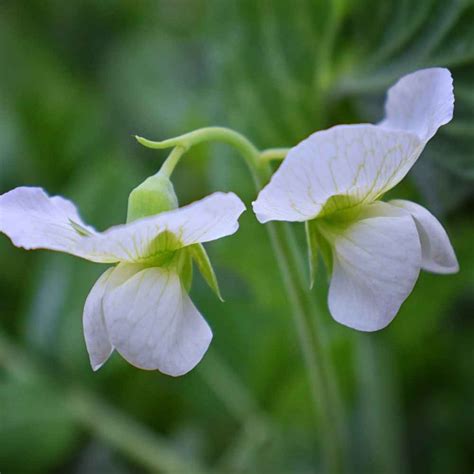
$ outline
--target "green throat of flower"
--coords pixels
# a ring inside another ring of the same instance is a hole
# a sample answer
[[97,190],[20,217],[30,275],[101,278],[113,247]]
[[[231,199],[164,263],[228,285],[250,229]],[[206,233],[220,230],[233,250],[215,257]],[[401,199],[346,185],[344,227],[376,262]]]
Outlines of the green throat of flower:
[[318,256],[320,255],[326,268],[327,275],[331,277],[333,266],[333,252],[334,242],[337,237],[344,234],[345,230],[360,218],[366,204],[363,200],[347,195],[335,195],[328,199],[326,203],[317,216],[305,223],[310,271],[310,286],[313,286],[318,264]]

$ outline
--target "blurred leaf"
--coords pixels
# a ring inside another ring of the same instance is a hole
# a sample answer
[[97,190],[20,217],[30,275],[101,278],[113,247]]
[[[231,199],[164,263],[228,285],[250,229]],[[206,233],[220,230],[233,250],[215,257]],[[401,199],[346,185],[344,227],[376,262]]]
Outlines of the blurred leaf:
[[[467,83],[472,83],[472,73],[474,69],[474,31],[471,26],[474,18],[474,2],[459,0],[447,3],[441,0],[424,0],[417,3],[417,8],[413,10],[411,2],[403,1],[391,5],[386,29],[376,22],[364,22],[365,28],[372,29],[376,27],[382,34],[381,40],[366,45],[356,67],[339,78],[336,87],[339,92],[351,96],[363,93],[367,96],[376,93],[381,93],[404,74],[423,67],[440,66],[449,67],[453,73],[456,99],[455,117],[452,123],[441,129],[439,136],[429,144],[420,161],[423,162],[423,173],[418,173],[415,182],[419,184],[421,193],[431,202],[446,203],[441,210],[446,211],[463,202],[473,192],[474,164],[472,122],[474,103],[460,99],[457,95],[458,88],[465,91]],[[381,109],[376,117],[368,117],[373,119],[381,117]],[[378,8],[371,4],[370,10]]]
[[[405,74],[424,67],[444,66],[452,69],[456,94],[458,89],[471,100],[457,99],[455,117],[452,123],[443,128],[435,143],[430,143],[421,159],[429,175],[438,175],[428,186],[420,177],[420,191],[432,200],[433,196],[442,202],[444,190],[449,188],[451,201],[444,211],[460,204],[473,192],[474,148],[474,103],[471,92],[474,69],[474,2],[467,0],[420,0],[415,7],[409,0],[379,2],[375,0],[364,0],[360,2],[300,2],[297,8],[285,8],[284,3],[261,2],[258,7],[249,1],[240,2],[236,9],[225,6],[226,14],[216,9],[216,16],[227,19],[222,24],[222,34],[227,40],[216,45],[221,63],[221,87],[224,100],[222,114],[233,125],[246,131],[264,146],[291,146],[313,131],[338,123],[378,121],[383,113],[383,95],[388,87]],[[239,24],[239,42],[230,25]],[[373,108],[368,106],[374,99],[378,100]]]

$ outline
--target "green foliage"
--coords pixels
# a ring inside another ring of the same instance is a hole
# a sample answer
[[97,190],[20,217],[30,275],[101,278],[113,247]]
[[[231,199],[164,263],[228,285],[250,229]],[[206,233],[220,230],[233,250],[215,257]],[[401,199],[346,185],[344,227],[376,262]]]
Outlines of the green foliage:
[[[424,275],[394,322],[384,331],[371,335],[369,346],[355,332],[337,324],[326,314],[325,323],[344,397],[355,472],[386,472],[387,447],[401,472],[468,472],[472,467],[473,390],[472,351],[474,300],[472,196],[474,172],[474,5],[472,1],[412,0],[312,1],[151,1],[68,2],[38,1],[3,2],[0,7],[0,57],[3,70],[0,82],[0,193],[18,185],[38,185],[76,201],[86,221],[101,230],[126,220],[128,193],[157,170],[165,155],[136,145],[133,134],[162,139],[210,124],[228,125],[247,134],[260,147],[290,146],[317,129],[337,124],[381,119],[384,90],[400,76],[420,67],[448,66],[454,74],[456,102],[455,118],[428,146],[410,177],[390,194],[419,201],[444,218],[462,269],[456,276]],[[54,382],[20,382],[13,375],[18,360],[0,355],[0,368],[9,366],[9,375],[0,375],[0,471],[10,472],[93,472],[86,461],[93,446],[107,454],[116,471],[142,472],[125,450],[113,449],[91,429],[83,430],[83,443],[77,443],[78,421],[63,408],[63,391],[71,380],[154,432],[179,459],[216,467],[219,472],[317,472],[320,462],[305,373],[280,276],[264,228],[249,211],[242,216],[238,234],[207,246],[227,302],[221,304],[196,277],[191,297],[213,327],[214,339],[209,353],[193,373],[178,379],[135,369],[115,356],[95,375],[90,369],[82,335],[81,316],[86,294],[105,267],[46,252],[28,252],[15,248],[0,234],[0,327],[30,359],[49,367]],[[248,204],[256,196],[245,166],[226,146],[201,147],[183,158],[172,178],[181,203],[185,204],[216,190],[237,192]],[[324,303],[327,282],[318,276],[313,290]],[[295,224],[302,252],[305,248],[303,227]],[[214,274],[206,267],[208,283],[215,284]]]
[[0,417],[0,464],[5,472],[43,472],[65,460],[67,455],[71,454],[77,432],[75,424],[68,409],[64,405],[59,393],[52,388],[42,383],[31,382],[2,381],[0,385],[0,404],[1,408]]
[[[472,145],[474,137],[472,77],[474,73],[474,32],[471,26],[474,15],[473,1],[424,0],[417,2],[416,9],[409,0],[376,2],[372,0],[354,2],[326,0],[318,3],[302,1],[296,9],[288,2],[240,2],[231,10],[224,3],[215,15],[228,19],[221,24],[221,33],[226,39],[217,45],[226,99],[233,104],[228,115],[232,125],[242,129],[259,140],[262,146],[291,145],[314,131],[334,124],[358,121],[376,121],[382,118],[383,95],[388,87],[404,74],[423,67],[444,66],[452,69],[455,84],[456,112],[454,121],[442,130],[424,154],[422,162],[414,171],[415,182],[429,204],[440,212],[447,211],[472,196],[474,160]],[[446,188],[450,189],[450,196],[446,199]]]

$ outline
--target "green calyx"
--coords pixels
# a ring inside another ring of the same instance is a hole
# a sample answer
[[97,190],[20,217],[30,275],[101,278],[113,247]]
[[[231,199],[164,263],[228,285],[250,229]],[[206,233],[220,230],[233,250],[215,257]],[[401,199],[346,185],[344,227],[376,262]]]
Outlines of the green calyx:
[[135,220],[178,208],[178,200],[172,184],[170,180],[165,174],[160,172],[148,178],[131,192],[128,201],[127,224]]

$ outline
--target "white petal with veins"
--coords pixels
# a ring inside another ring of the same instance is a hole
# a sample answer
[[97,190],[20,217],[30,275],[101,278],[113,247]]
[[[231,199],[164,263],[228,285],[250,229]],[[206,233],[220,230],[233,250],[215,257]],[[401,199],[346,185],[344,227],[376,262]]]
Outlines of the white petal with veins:
[[303,221],[312,219],[318,216],[331,197],[340,196],[342,207],[350,207],[356,204],[371,202],[398,183],[411,168],[421,152],[423,145],[415,134],[407,132],[389,130],[373,125],[340,125],[324,131],[317,132],[291,149],[283,163],[273,176],[269,184],[262,190],[253,204],[253,208],[259,221],[263,223],[270,220]]
[[[27,249],[49,249],[64,252],[95,261],[103,261],[99,258],[89,258],[86,252],[79,249],[76,245],[83,239],[86,233],[95,234],[95,230],[83,222],[74,204],[70,201],[59,196],[49,197],[42,188],[34,187],[18,187],[0,196],[0,231],[9,236],[15,246]],[[82,229],[81,233],[76,229]]]
[[218,192],[192,204],[176,209],[134,221],[128,224],[115,226],[102,233],[90,237],[81,241],[81,248],[85,253],[100,256],[106,256],[112,260],[118,260],[128,262],[138,262],[149,256],[155,239],[162,233],[166,231],[170,232],[178,239],[166,249],[173,250],[190,245],[214,240],[235,233],[238,228],[238,218],[245,209],[244,203],[233,193],[222,193]]
[[386,105],[386,118],[377,125],[361,124],[336,126],[327,130],[316,132],[290,150],[285,159],[270,181],[259,194],[252,207],[258,219],[262,223],[272,220],[304,221],[316,218],[321,212],[326,213],[373,201],[400,182],[417,160],[427,142],[441,125],[448,123],[452,119],[454,98],[451,74],[447,69],[434,68],[418,71],[403,78],[389,90]]
[[364,218],[354,223],[342,232],[335,233],[331,237],[333,249],[333,272],[329,289],[328,302],[330,311],[335,320],[349,327],[364,331],[374,331],[384,328],[393,320],[403,302],[411,292],[419,275],[421,263],[421,249],[416,226],[411,216],[400,214],[396,216],[389,210],[389,217],[384,216],[387,205],[368,211],[372,217]]
[[208,325],[191,301],[178,276],[174,271],[158,267],[146,268],[136,273],[136,266],[121,264],[113,274],[103,301],[103,305],[108,334],[115,349],[129,362],[137,367],[149,370],[155,369],[173,376],[183,375],[196,366],[206,352],[212,338],[212,333]]

